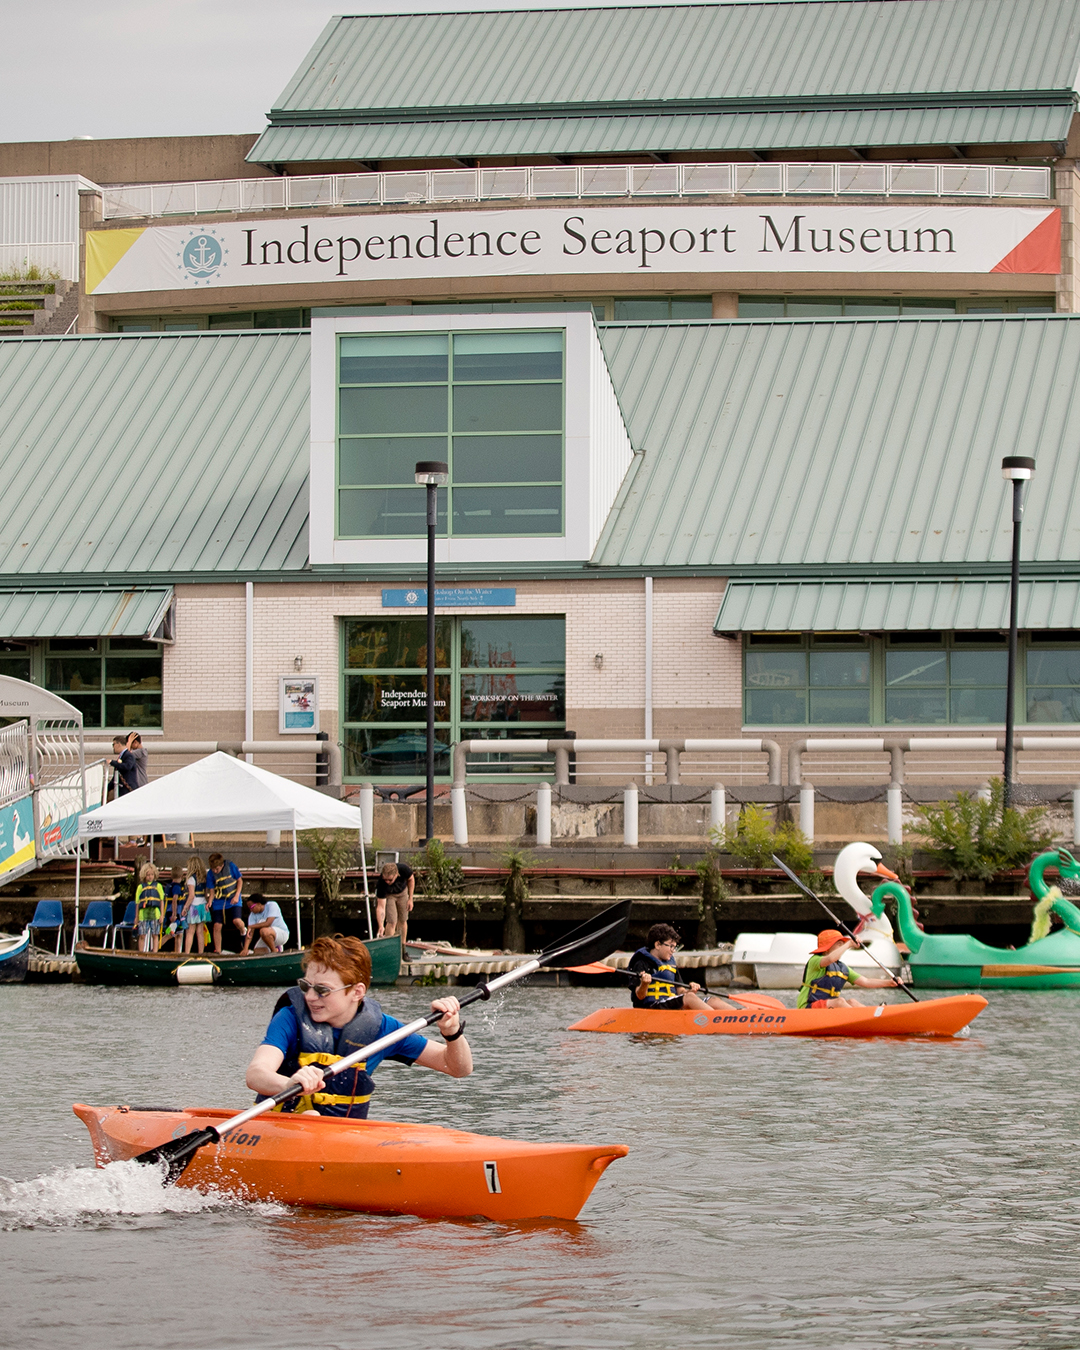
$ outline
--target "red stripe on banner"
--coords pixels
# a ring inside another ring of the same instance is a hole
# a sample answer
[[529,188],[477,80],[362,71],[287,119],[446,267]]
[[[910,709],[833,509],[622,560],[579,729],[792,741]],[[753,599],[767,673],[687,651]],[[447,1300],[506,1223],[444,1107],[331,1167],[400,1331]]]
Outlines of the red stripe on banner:
[[1061,212],[1056,208],[991,270],[996,273],[1054,274],[1060,270],[1061,240]]

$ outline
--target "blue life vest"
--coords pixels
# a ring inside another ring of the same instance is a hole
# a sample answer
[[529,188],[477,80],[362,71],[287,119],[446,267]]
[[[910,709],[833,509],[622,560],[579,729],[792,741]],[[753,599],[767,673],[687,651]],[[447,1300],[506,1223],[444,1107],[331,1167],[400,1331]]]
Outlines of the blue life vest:
[[632,1002],[635,1007],[655,1007],[673,998],[679,997],[681,992],[672,982],[679,979],[678,969],[673,962],[661,962],[644,946],[634,956],[644,956],[652,966],[651,979],[644,996],[639,998],[636,984],[632,990]]
[[843,962],[837,961],[822,969],[821,973],[812,981],[807,980],[809,961],[804,969],[803,988],[806,992],[805,1003],[802,998],[802,989],[798,1002],[798,1007],[808,1007],[815,1002],[838,997],[851,981],[849,969]]
[[[299,1032],[297,1049],[284,1060],[278,1072],[290,1078],[297,1069],[309,1064],[330,1065],[377,1039],[382,1026],[383,1013],[380,1005],[370,994],[366,995],[355,1016],[340,1031],[335,1049],[335,1029],[327,1023],[317,1023],[310,1017],[304,995],[297,987],[285,992],[278,1004],[291,1006],[297,1019]],[[277,1111],[301,1112],[313,1109],[324,1115],[366,1119],[374,1084],[363,1060],[347,1069],[326,1079],[323,1091],[293,1099],[273,1109]]]

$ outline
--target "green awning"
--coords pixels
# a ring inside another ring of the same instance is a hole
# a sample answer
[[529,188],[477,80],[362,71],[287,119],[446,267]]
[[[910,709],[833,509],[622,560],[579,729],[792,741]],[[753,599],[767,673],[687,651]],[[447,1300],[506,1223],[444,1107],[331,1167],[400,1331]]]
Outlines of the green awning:
[[0,639],[134,637],[168,639],[163,627],[173,596],[172,586],[145,589],[55,590],[0,591]]
[[[744,632],[857,632],[941,630],[945,631],[1002,630],[1009,626],[1009,581],[954,581],[856,582],[759,582],[735,581],[728,583],[713,630],[732,635]],[[1020,582],[1018,622],[1022,629],[1080,629],[1080,580],[1053,581]]]

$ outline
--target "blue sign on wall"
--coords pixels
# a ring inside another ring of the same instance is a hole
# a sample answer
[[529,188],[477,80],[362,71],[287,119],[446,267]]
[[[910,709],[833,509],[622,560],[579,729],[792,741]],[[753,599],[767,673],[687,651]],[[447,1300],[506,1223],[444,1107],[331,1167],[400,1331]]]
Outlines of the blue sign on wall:
[[[496,588],[435,587],[435,607],[516,607],[516,588]],[[427,609],[427,591],[425,587],[393,589],[387,588],[382,589],[382,607]]]

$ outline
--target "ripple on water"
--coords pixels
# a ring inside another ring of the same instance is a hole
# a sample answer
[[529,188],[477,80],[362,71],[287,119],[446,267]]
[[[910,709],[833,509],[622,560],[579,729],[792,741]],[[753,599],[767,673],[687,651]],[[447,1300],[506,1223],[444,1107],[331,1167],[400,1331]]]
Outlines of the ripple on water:
[[285,1213],[283,1207],[267,1203],[248,1204],[233,1197],[163,1185],[161,1170],[130,1161],[112,1163],[103,1168],[66,1167],[23,1182],[0,1177],[0,1231],[41,1228],[141,1226],[159,1216],[187,1215],[222,1209],[245,1209],[264,1216]]

